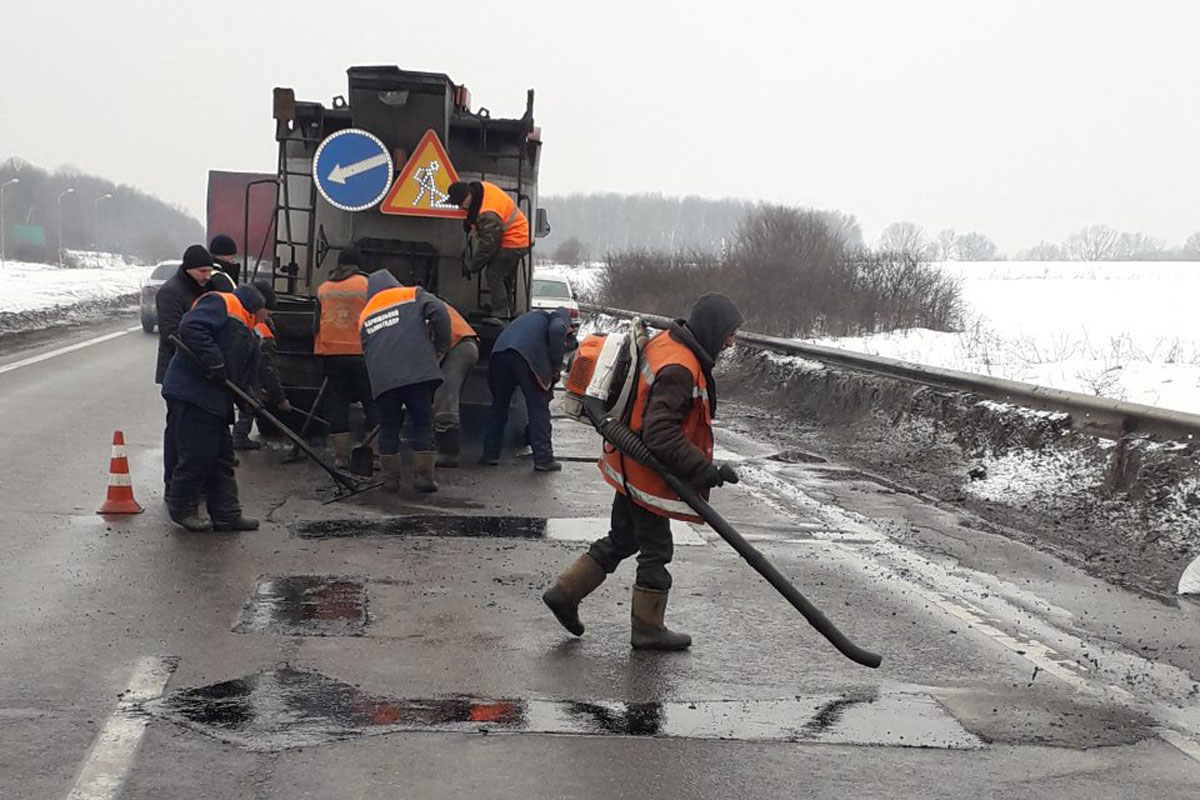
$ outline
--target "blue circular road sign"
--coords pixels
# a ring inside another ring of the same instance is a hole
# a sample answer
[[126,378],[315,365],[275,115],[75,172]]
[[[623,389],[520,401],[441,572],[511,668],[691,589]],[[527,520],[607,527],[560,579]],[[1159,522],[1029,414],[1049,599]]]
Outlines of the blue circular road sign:
[[322,197],[333,206],[345,211],[361,211],[377,205],[389,191],[393,176],[393,162],[390,152],[378,137],[362,129],[350,128],[334,132],[320,143],[313,160],[313,178]]

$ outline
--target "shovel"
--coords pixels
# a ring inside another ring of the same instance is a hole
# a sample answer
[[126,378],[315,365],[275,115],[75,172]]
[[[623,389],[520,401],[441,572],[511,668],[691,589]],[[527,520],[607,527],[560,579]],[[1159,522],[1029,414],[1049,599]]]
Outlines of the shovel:
[[350,473],[366,477],[372,477],[374,473],[374,467],[375,455],[371,445],[379,432],[380,428],[377,424],[363,443],[353,448],[349,465]]
[[[299,432],[299,437],[304,438],[312,421],[315,417],[315,413],[323,397],[328,385],[328,379],[324,378],[321,384],[316,397],[312,403]],[[291,463],[299,461],[304,457],[299,447],[293,446],[292,450],[284,459],[284,463]]]

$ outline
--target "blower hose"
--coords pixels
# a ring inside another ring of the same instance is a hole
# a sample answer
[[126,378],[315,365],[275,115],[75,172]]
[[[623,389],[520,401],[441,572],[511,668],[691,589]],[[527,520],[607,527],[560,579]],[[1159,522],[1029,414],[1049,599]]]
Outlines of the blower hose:
[[877,668],[882,662],[881,656],[855,645],[818,609],[809,601],[755,548],[719,515],[692,487],[665,468],[653,455],[638,433],[634,432],[620,420],[606,414],[600,401],[586,396],[583,401],[585,414],[603,438],[623,454],[647,466],[666,481],[670,488],[728,543],[794,607],[802,614],[807,621],[846,657],[866,667]]

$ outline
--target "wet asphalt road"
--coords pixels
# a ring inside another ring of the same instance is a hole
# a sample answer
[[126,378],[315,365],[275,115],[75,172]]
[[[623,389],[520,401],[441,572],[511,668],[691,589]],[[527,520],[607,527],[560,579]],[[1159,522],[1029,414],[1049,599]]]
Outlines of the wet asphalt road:
[[[280,465],[281,448],[247,455],[239,474],[246,511],[268,520],[252,534],[185,534],[166,520],[160,481],[162,403],[151,382],[154,339],[137,331],[14,369],[46,352],[133,326],[125,320],[41,339],[18,352],[0,342],[0,450],[4,517],[0,547],[0,797],[250,798],[817,797],[1193,798],[1200,778],[1195,675],[1200,675],[1196,614],[1102,586],[1039,553],[977,530],[970,519],[808,457],[772,460],[771,438],[734,414],[717,439],[747,480],[714,503],[855,641],[884,655],[883,668],[868,671],[842,658],[728,548],[706,531],[679,530],[669,622],[697,638],[690,654],[633,654],[627,646],[630,564],[613,576],[584,606],[587,635],[571,640],[540,605],[539,592],[603,528],[610,494],[586,458],[596,451],[595,436],[571,422],[556,421],[556,446],[570,461],[561,475],[533,475],[527,459],[447,473],[436,497],[372,495],[322,506],[326,481],[311,465]],[[125,432],[140,516],[106,521],[93,513],[104,495],[112,430]],[[398,526],[394,514],[423,516]]]

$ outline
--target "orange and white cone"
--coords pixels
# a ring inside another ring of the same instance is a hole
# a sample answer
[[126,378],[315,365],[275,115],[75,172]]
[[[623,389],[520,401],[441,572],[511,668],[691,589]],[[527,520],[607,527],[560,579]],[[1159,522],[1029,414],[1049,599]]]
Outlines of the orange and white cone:
[[110,465],[110,476],[106,499],[97,513],[102,514],[135,514],[142,513],[144,509],[134,499],[127,458],[125,453],[123,432],[119,430],[114,432]]

